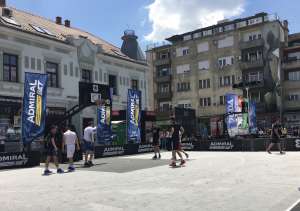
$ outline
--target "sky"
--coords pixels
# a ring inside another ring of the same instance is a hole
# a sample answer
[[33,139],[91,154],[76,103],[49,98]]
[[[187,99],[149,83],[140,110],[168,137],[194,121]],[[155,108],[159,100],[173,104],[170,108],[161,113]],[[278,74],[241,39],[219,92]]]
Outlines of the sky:
[[141,47],[145,50],[148,45],[161,42],[166,38],[176,34],[182,33],[217,23],[218,20],[231,19],[250,16],[263,11],[272,14],[277,14],[282,20],[287,19],[289,22],[290,33],[300,32],[300,5],[299,0],[201,0],[6,0],[8,5],[23,10],[54,20],[56,16],[60,16],[64,19],[70,19],[73,26],[90,32],[119,47],[121,47],[122,42],[121,37],[125,29],[133,29],[138,37]]

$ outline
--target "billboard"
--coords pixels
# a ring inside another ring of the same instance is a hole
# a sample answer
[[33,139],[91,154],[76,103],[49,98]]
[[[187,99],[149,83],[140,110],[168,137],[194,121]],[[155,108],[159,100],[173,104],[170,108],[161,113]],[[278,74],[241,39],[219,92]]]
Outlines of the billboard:
[[131,143],[140,143],[141,141],[141,92],[142,91],[129,89],[128,91],[127,104],[127,141]]
[[234,113],[237,112],[238,112],[239,108],[238,104],[239,100],[237,95],[233,94],[227,94],[225,95],[226,105],[226,113],[228,114],[226,120],[228,133],[230,137],[232,137],[238,134],[238,115]]
[[24,89],[23,105],[22,116],[22,139],[25,144],[32,141],[43,134],[45,127],[46,106],[47,90],[47,74],[30,73],[26,72],[25,74]]
[[99,99],[110,99],[110,87],[107,85],[92,83],[83,82],[79,82],[79,105],[82,106],[87,106],[95,104],[95,101]]

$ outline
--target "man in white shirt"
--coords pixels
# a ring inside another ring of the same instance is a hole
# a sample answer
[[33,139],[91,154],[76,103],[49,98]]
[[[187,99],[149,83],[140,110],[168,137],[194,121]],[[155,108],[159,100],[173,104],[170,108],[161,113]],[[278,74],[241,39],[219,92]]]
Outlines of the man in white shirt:
[[69,161],[69,171],[74,171],[75,169],[73,163],[73,158],[75,151],[75,144],[78,151],[80,148],[80,147],[77,135],[74,131],[74,128],[72,132],[72,128],[69,126],[68,125],[66,132],[64,133],[63,140],[63,150],[65,145],[66,149],[67,155],[67,157]]
[[93,162],[92,161],[94,154],[94,135],[96,131],[96,127],[93,126],[93,122],[90,122],[88,126],[84,129],[84,136],[85,154],[85,161],[84,165],[85,167],[89,167],[93,166]]

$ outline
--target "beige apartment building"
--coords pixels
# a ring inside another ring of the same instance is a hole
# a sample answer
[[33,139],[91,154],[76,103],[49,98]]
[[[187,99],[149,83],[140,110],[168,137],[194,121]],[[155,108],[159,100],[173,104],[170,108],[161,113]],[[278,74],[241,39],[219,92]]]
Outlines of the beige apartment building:
[[224,20],[215,25],[178,35],[166,39],[171,44],[152,48],[147,51],[147,58],[153,72],[154,80],[154,104],[155,108],[158,113],[158,119],[165,118],[172,113],[172,108],[177,107],[175,106],[195,109],[199,126],[209,127],[210,118],[218,118],[222,119],[225,112],[225,97],[226,93],[233,93],[246,96],[246,90],[233,89],[232,85],[237,83],[244,82],[259,81],[260,84],[249,89],[249,98],[256,102],[257,110],[258,126],[266,127],[278,116],[282,110],[282,98],[280,98],[280,92],[277,91],[281,84],[280,57],[283,47],[287,46],[288,26],[287,20],[282,22],[276,17],[271,16],[266,13],[259,13],[252,16],[234,20]]
[[289,35],[288,40],[288,45],[283,51],[283,61],[282,65],[283,75],[284,76],[283,81],[283,100],[284,118],[286,122],[289,126],[293,127],[297,126],[298,128],[300,125],[300,33],[296,33],[298,34],[293,34]]

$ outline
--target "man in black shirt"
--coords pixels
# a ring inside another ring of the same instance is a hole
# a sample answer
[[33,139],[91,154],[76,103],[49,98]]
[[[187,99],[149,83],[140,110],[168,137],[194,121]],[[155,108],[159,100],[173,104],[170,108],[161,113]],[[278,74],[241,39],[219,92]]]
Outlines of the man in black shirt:
[[280,152],[280,154],[284,154],[284,152],[282,150],[280,140],[281,127],[280,122],[278,119],[272,126],[271,137],[271,142],[268,147],[267,150],[268,153],[271,154],[271,148],[275,145],[273,144],[277,144],[278,148],[278,149]]
[[170,166],[175,167],[176,165],[176,152],[179,156],[181,161],[180,165],[184,165],[185,164],[185,160],[184,160],[180,151],[180,126],[178,123],[177,125],[174,119],[173,121],[173,125],[171,127],[171,132],[172,150],[172,164],[171,162]]

